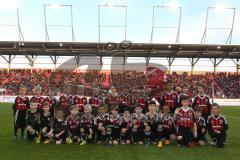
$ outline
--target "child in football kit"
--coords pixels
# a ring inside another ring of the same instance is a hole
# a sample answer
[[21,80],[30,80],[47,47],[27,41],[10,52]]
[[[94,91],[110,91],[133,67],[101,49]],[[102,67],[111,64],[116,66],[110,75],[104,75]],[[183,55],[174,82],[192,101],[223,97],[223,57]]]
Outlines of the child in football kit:
[[142,107],[140,106],[136,106],[135,109],[135,113],[133,113],[132,118],[132,132],[133,142],[134,144],[138,143],[139,144],[143,144],[145,135],[144,136],[144,131],[147,119],[145,115],[142,112]]
[[195,115],[194,111],[189,107],[189,97],[185,95],[184,97],[183,95],[180,101],[182,103],[182,107],[176,109],[176,110],[174,114],[174,120],[176,121],[177,127],[177,136],[178,146],[182,145],[187,146],[192,146],[192,130],[193,128],[193,132],[194,138],[197,137],[197,132]]
[[125,110],[122,116],[122,125],[120,135],[120,143],[123,144],[130,144],[131,142],[131,138],[132,134],[131,133],[132,125],[131,118],[131,114],[129,110]]
[[162,133],[161,135],[162,141],[165,140],[165,145],[171,144],[170,143],[170,142],[175,140],[176,138],[176,128],[175,123],[173,117],[170,116],[169,111],[169,107],[166,105],[163,106],[161,121],[160,126],[162,126]]
[[200,108],[202,111],[202,117],[204,117],[205,121],[207,121],[209,114],[210,116],[211,110],[211,106],[210,99],[205,93],[205,88],[206,88],[205,84],[201,83],[199,83],[197,87],[198,93],[199,94],[195,96],[193,100],[192,108],[193,108],[195,112],[195,108],[197,107]]
[[49,134],[48,135],[49,137],[53,137],[55,141],[56,144],[59,145],[64,143],[66,139],[66,129],[64,116],[64,112],[61,110],[57,110],[56,113],[56,118],[54,120],[52,128]]
[[46,101],[45,103],[44,101],[43,107],[43,111],[40,115],[40,119],[41,135],[41,141],[46,144],[50,143],[51,139],[49,136],[49,134],[51,130],[53,122],[53,118],[51,113],[50,110],[50,103]]
[[99,144],[106,144],[106,129],[109,119],[109,114],[107,113],[105,113],[105,108],[101,106],[101,107],[98,108],[98,113],[94,120],[95,131],[96,135],[96,142]]
[[86,142],[87,141],[89,143],[93,143],[94,135],[94,116],[92,114],[92,108],[90,104],[86,104],[84,107],[84,113],[81,117],[81,121],[80,132],[83,139],[82,144],[80,145],[84,145]]
[[178,95],[174,90],[173,92],[174,86],[171,82],[169,82],[166,87],[166,92],[163,93],[161,97],[161,101],[159,103],[161,104],[161,108],[165,105],[167,105],[169,108],[170,114],[173,115],[178,105]]
[[79,107],[77,106],[72,105],[70,108],[70,114],[66,119],[65,123],[67,131],[67,136],[66,141],[69,145],[70,144],[73,142],[77,144],[80,144],[81,142],[80,126],[81,120],[78,114],[79,114]]
[[226,142],[227,135],[226,132],[228,128],[228,124],[226,119],[221,113],[220,115],[219,105],[217,103],[213,103],[215,104],[212,104],[212,108],[211,113],[212,113],[209,117],[207,121],[207,126],[209,134],[210,135],[212,139],[212,143],[211,144],[215,145],[220,148],[223,148]]
[[205,137],[206,133],[206,124],[205,120],[202,116],[202,112],[201,108],[197,107],[195,109],[196,127],[197,125],[197,137],[196,137],[192,140],[199,145],[201,146],[205,145],[206,141]]
[[91,105],[92,109],[92,113],[95,117],[97,115],[98,109],[101,105],[102,107],[103,101],[103,100],[101,96],[100,97],[100,92],[98,88],[93,88],[93,94],[89,99],[89,104]]
[[27,136],[27,140],[30,142],[32,142],[34,139],[36,143],[40,143],[40,113],[38,111],[38,103],[31,102],[30,105],[30,109],[31,110],[27,111],[26,118],[26,122]]
[[144,115],[146,115],[147,122],[146,120],[144,131],[145,135],[145,142],[147,145],[151,143],[156,144],[158,141],[158,145],[160,148],[160,144],[162,147],[162,143],[160,139],[159,141],[159,137],[158,139],[160,133],[158,127],[159,127],[160,117],[161,116],[160,114],[156,112],[156,102],[154,101],[150,101],[148,104],[148,112]]
[[26,120],[25,122],[27,110],[29,109],[29,101],[28,97],[25,97],[27,91],[27,87],[23,85],[22,84],[19,88],[19,96],[17,96],[14,103],[12,107],[13,111],[14,121],[14,131],[13,140],[16,140],[17,138],[17,133],[18,129],[21,129],[21,140],[24,140],[24,132],[26,125]]
[[40,85],[36,85],[33,90],[33,92],[34,96],[31,97],[30,102],[36,103],[38,107],[37,109],[40,111],[42,111],[42,105],[44,101],[44,97],[41,97],[42,89]]
[[73,101],[73,105],[78,106],[79,110],[79,114],[82,115],[84,112],[84,107],[87,103],[87,97],[83,94],[85,93],[85,89],[83,85],[78,85],[77,88],[77,95],[74,96]]
[[55,96],[54,98],[54,93],[52,89],[49,89],[48,92],[48,96],[44,98],[44,102],[48,102],[49,104],[51,116],[54,117],[54,112],[57,102]]
[[120,135],[120,131],[122,123],[122,121],[121,117],[118,113],[118,107],[116,106],[112,106],[111,110],[111,114],[109,116],[108,128],[107,129],[108,133],[111,132],[111,137],[113,145],[114,144],[118,144],[119,142]]

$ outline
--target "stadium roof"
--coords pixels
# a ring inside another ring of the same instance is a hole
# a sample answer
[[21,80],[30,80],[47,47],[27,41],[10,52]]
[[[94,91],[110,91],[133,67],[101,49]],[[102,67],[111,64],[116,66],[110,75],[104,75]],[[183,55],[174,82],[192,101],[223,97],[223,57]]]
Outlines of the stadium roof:
[[102,57],[106,56],[113,57],[111,56],[128,57],[165,57],[188,58],[219,58],[240,59],[240,45],[220,45],[198,44],[162,44],[140,43],[133,43],[129,42],[121,43],[112,43],[78,42],[20,42],[2,41],[0,44],[0,55],[25,55],[40,56],[38,55],[47,56],[98,56]]

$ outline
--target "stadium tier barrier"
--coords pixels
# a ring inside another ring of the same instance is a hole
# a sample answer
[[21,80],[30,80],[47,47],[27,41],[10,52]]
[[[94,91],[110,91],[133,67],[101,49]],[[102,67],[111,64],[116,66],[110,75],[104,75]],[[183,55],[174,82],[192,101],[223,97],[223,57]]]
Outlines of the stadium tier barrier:
[[[217,103],[221,106],[240,106],[240,99],[211,99],[211,102]],[[13,103],[14,101],[17,96],[10,96],[0,95],[0,103]],[[55,97],[58,101],[59,97],[59,96],[55,96]],[[30,98],[33,96],[27,96]],[[43,97],[45,97],[44,95]]]

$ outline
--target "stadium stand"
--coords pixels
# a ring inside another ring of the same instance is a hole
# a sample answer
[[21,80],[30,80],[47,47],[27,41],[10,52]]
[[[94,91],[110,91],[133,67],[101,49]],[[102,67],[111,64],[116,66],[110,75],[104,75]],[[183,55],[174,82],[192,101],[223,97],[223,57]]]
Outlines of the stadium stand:
[[[2,95],[16,95],[19,84],[24,84],[28,86],[28,95],[32,95],[32,88],[37,84],[41,85],[43,89],[42,95],[47,95],[49,89],[53,89],[58,92],[54,94],[61,93],[63,86],[67,85],[72,86],[81,84],[85,86],[87,95],[91,95],[91,87],[99,87],[103,91],[108,89],[113,86],[121,93],[123,88],[126,88],[130,90],[134,90],[141,89],[142,86],[146,86],[148,80],[145,72],[141,71],[124,71],[112,72],[109,77],[107,73],[96,71],[91,71],[78,73],[76,72],[65,70],[59,70],[55,71],[47,70],[33,70],[33,72],[26,70],[12,70],[8,73],[5,69],[0,72],[0,87],[3,90]],[[174,72],[171,74],[166,74],[168,80],[172,80],[175,84],[175,88],[179,88],[184,83],[189,83],[189,89],[192,95],[195,95],[196,91],[196,84],[203,82],[207,87],[206,93],[212,97],[217,98],[235,98],[240,97],[240,85],[236,85],[240,83],[240,79],[238,75],[229,73],[218,73],[214,75],[213,73],[197,74],[193,75],[186,73],[178,74]],[[76,93],[73,86],[72,91],[72,94]]]

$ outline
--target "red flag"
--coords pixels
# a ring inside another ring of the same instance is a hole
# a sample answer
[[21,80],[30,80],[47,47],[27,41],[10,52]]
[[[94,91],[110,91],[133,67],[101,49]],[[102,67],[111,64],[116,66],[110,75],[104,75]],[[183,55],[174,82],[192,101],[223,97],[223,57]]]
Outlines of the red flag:
[[146,71],[147,79],[147,85],[150,86],[156,86],[161,88],[163,84],[163,82],[165,78],[165,71],[160,68],[156,67],[147,67]]

